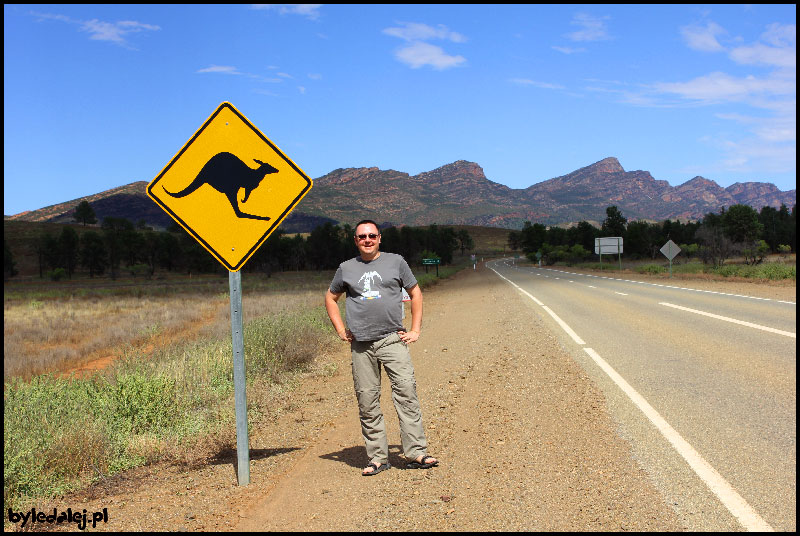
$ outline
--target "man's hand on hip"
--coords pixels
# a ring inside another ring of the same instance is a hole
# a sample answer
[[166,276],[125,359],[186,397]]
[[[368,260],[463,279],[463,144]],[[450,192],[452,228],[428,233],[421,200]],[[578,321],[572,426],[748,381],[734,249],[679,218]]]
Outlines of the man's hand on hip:
[[408,331],[398,331],[398,335],[400,336],[401,340],[407,344],[412,343],[417,341],[420,335],[419,331],[412,330]]

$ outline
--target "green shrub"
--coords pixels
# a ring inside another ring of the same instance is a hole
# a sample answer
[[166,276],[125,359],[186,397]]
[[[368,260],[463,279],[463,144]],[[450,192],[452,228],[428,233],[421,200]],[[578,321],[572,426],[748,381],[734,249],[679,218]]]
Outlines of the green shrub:
[[149,265],[145,264],[135,264],[128,267],[128,269],[132,277],[146,277],[149,279],[151,276],[151,269]]
[[61,493],[75,486],[86,473],[93,474],[106,473],[112,449],[104,424],[92,410],[97,393],[97,384],[87,380],[68,380],[44,374],[27,382],[15,379],[5,384],[4,424],[4,507],[11,509],[18,498],[26,496],[46,496]]
[[141,368],[119,374],[110,386],[111,410],[108,416],[111,426],[128,434],[141,434],[151,432],[162,432],[173,427],[179,416],[179,406],[176,394],[176,380],[159,374],[148,373]]
[[53,281],[59,281],[67,277],[67,273],[65,269],[61,268],[55,268],[55,269],[47,273],[48,277]]
[[636,272],[644,274],[660,274],[665,273],[669,270],[662,265],[654,264],[649,264],[636,267]]
[[796,266],[782,265],[784,264],[769,263],[758,267],[761,278],[773,280],[790,279],[796,279]]
[[751,265],[726,265],[715,269],[711,272],[725,277],[739,277],[759,279],[779,280],[786,279],[796,279],[796,267],[777,263],[767,263],[769,264]]

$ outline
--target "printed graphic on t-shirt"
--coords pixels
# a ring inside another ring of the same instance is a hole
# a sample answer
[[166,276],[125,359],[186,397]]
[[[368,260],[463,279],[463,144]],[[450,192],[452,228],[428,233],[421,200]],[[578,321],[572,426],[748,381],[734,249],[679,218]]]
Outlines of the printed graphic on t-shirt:
[[374,277],[376,277],[382,281],[382,278],[378,272],[374,271],[369,271],[364,273],[358,281],[359,285],[363,282],[363,290],[360,296],[360,300],[369,300],[382,298],[381,297],[379,290],[372,290]]

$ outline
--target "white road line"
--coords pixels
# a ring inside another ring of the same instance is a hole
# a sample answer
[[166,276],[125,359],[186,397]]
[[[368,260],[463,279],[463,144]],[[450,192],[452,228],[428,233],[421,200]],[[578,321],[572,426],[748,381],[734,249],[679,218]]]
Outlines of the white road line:
[[740,320],[715,314],[664,302],[658,304],[692,313],[701,315],[749,327],[785,336],[796,339],[796,333],[789,332]]
[[641,284],[658,287],[690,291],[713,294],[764,301],[774,301],[778,303],[783,303],[792,305],[796,305],[796,302],[787,301],[737,294],[715,291],[689,288],[677,286],[646,282],[646,281],[627,280],[605,276],[599,276],[591,274],[586,274],[569,272],[546,268],[541,268],[544,270],[560,272],[567,274],[588,277],[592,277],[618,281]]
[[541,306],[545,305],[541,301],[520,287],[512,281],[506,278],[497,272],[497,271],[490,267],[490,269],[496,273],[500,277],[508,282],[513,286],[526,295],[539,305]]
[[672,445],[723,504],[740,522],[748,531],[775,531],[700,454],[632,387],[606,362],[591,348],[583,347],[584,350],[595,362],[623,391],[647,417],[659,431]]
[[616,294],[624,296],[627,296],[628,294],[615,291],[615,295]]
[[565,322],[552,311],[549,307],[542,305],[543,309],[552,317],[577,344],[582,345],[586,344]]
[[518,290],[529,297],[530,298],[536,303],[541,306],[545,305],[539,300],[535,297],[526,291],[519,287],[518,286]]

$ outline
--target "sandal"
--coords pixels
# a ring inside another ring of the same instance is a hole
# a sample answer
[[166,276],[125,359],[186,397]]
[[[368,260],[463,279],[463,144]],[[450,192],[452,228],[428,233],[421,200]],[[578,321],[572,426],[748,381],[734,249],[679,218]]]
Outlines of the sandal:
[[372,467],[375,469],[371,472],[362,472],[362,476],[373,476],[392,467],[389,462],[383,464],[379,464],[375,462],[371,462],[365,469]]
[[419,462],[415,460],[408,462],[406,467],[412,469],[427,469],[438,465],[439,461],[436,460],[432,462],[426,463],[426,460],[431,459],[435,459],[431,456],[425,454]]

